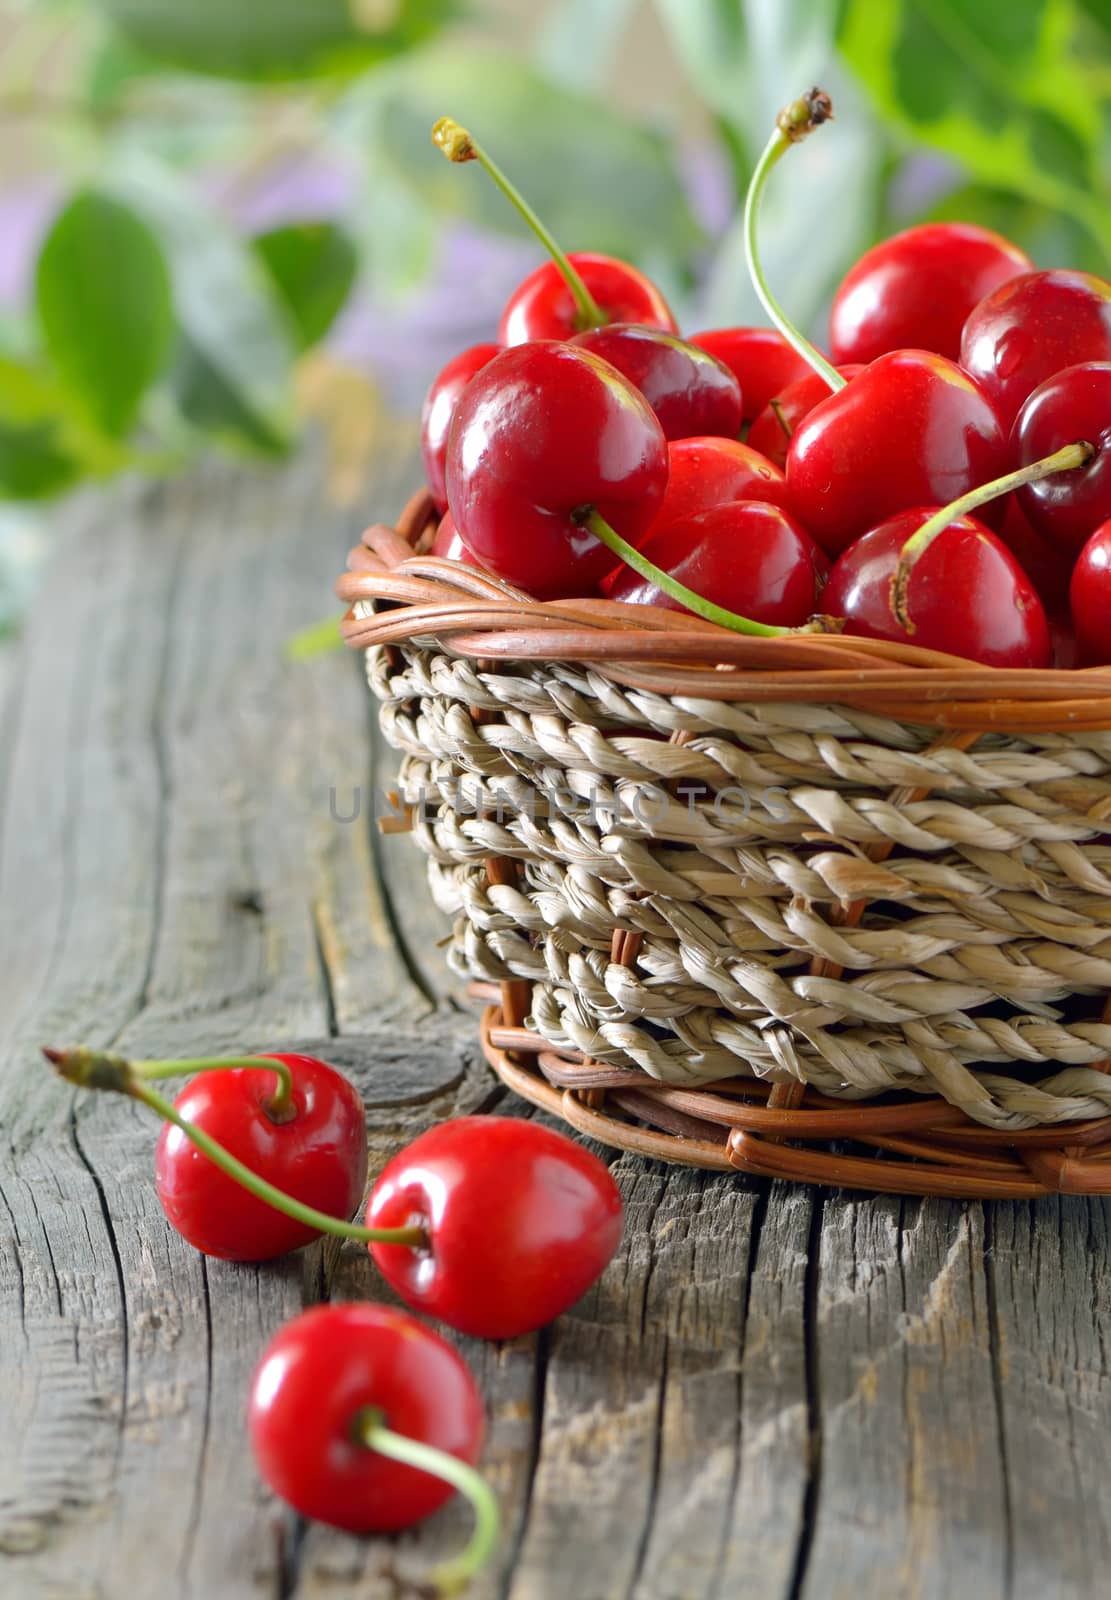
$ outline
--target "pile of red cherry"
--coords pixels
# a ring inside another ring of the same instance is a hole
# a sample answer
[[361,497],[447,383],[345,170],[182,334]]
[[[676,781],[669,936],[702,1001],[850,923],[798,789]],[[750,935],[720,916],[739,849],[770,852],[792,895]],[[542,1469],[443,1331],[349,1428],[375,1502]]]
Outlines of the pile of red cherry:
[[[540,1328],[571,1306],[601,1274],[622,1237],[622,1201],[609,1169],[595,1156],[563,1135],[521,1118],[460,1117],[431,1128],[389,1160],[369,1191],[365,1227],[348,1221],[363,1200],[368,1164],[365,1107],[353,1084],[322,1060],[299,1054],[136,1063],[104,1052],[78,1049],[44,1052],[63,1078],[81,1087],[118,1091],[144,1103],[164,1119],[155,1162],[156,1189],[167,1218],[187,1241],[206,1254],[233,1261],[262,1261],[285,1254],[327,1233],[367,1244],[379,1271],[406,1304],[465,1334],[501,1341]],[[276,1492],[302,1514],[357,1533],[396,1531],[432,1513],[458,1488],[470,1499],[476,1514],[475,1534],[464,1552],[432,1575],[443,1593],[462,1586],[489,1556],[498,1535],[497,1502],[474,1468],[483,1439],[484,1410],[474,1379],[459,1353],[416,1317],[384,1305],[348,1303],[317,1306],[291,1321],[271,1340],[256,1370],[249,1404],[249,1432],[260,1472]],[[157,1079],[194,1074],[172,1104],[152,1086]]]
[[[979,226],[951,223],[915,226],[869,250],[844,278],[833,303],[828,360],[797,333],[770,297],[755,250],[755,213],[767,175],[782,152],[830,115],[827,97],[815,91],[784,111],[749,191],[749,267],[776,328],[722,328],[683,339],[660,292],[634,268],[609,256],[562,253],[540,228],[553,257],[511,294],[494,341],[462,351],[434,380],[424,406],[422,440],[428,486],[442,515],[433,553],[483,567],[538,600],[595,597],[695,611],[744,632],[833,631],[920,646],[1003,668],[1111,664],[1111,282],[1077,270],[1038,271],[1018,246]],[[537,220],[471,134],[445,119],[433,137],[452,161],[480,161],[533,225]]]

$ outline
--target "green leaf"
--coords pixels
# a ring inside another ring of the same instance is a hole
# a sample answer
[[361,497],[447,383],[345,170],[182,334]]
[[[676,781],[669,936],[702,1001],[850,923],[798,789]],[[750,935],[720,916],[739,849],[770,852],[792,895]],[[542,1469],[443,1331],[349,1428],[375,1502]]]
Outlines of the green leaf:
[[193,189],[169,168],[131,153],[113,172],[113,186],[145,216],[160,238],[171,269],[176,313],[184,352],[175,369],[175,385],[186,414],[195,424],[210,416],[221,434],[236,433],[252,448],[283,450],[292,433],[294,411],[291,379],[294,350],[287,317],[257,255]]
[[289,430],[274,425],[267,417],[252,410],[221,369],[187,336],[183,335],[173,373],[173,385],[180,413],[190,425],[219,440],[232,449],[280,459],[289,453],[290,442]]
[[279,80],[352,73],[423,43],[458,12],[457,0],[97,0],[98,7],[109,17],[127,42],[162,63],[195,72],[248,79]]
[[375,188],[380,173],[405,187],[417,202],[440,216],[465,216],[483,225],[521,238],[525,227],[479,167],[449,164],[430,142],[430,129],[439,116],[449,114],[466,124],[521,188],[566,249],[593,249],[638,257],[651,248],[683,257],[700,244],[700,233],[687,204],[668,140],[658,133],[630,122],[601,102],[551,83],[513,57],[457,50],[449,56],[430,52],[373,75],[353,90],[345,106],[349,133],[372,156],[365,205],[372,226],[375,221]]
[[1100,194],[1099,148],[1104,137],[1100,114],[1081,64],[1071,54],[1077,16],[1069,0],[978,0],[974,7],[961,0],[893,0],[881,7],[867,0],[847,0],[841,34],[842,53],[888,122],[904,133],[956,158],[980,184],[1016,195],[1082,223],[1106,257],[1111,255],[1111,210],[1106,193]]
[[66,489],[84,473],[100,475],[116,470],[131,460],[129,454],[113,441],[104,438],[93,430],[70,392],[62,388],[55,377],[20,358],[0,355],[0,497],[18,499],[43,497]]
[[135,420],[144,391],[161,370],[169,348],[173,324],[169,276],[157,238],[138,216],[114,199],[89,190],[74,197],[56,219],[41,248],[36,275],[37,307],[46,347],[56,370],[81,400],[90,417],[106,434],[122,436]]
[[288,311],[302,350],[313,345],[325,335],[347,299],[358,271],[358,254],[348,235],[332,222],[297,223],[257,236],[252,243]]
[[824,83],[834,52],[834,38],[840,0],[709,0],[656,0],[656,7],[681,62],[700,97],[723,119],[742,130],[750,152],[755,155],[771,136],[778,109],[816,81]]

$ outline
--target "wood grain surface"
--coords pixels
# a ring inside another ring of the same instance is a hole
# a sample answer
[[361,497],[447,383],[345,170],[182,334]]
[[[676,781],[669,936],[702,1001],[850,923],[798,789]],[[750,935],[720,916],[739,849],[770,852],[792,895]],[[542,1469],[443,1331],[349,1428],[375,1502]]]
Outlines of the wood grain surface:
[[[459,1110],[527,1111],[505,1099],[478,1057],[474,1019],[458,1002],[436,946],[442,932],[409,841],[377,836],[372,812],[390,777],[357,661],[338,655],[295,667],[282,659],[283,640],[322,612],[360,520],[329,509],[313,456],[282,472],[217,467],[163,487],[134,486],[86,500],[68,517],[58,561],[28,627],[0,671],[0,1593],[12,1600],[327,1600],[391,1598],[390,1565],[413,1575],[466,1536],[466,1512],[456,1505],[401,1542],[358,1541],[286,1514],[256,1481],[242,1425],[248,1377],[264,1340],[304,1303],[384,1293],[362,1250],[328,1245],[259,1269],[204,1261],[168,1229],[152,1190],[153,1123],[131,1103],[76,1096],[38,1063],[39,1044],[86,1041],[159,1057],[309,1042],[355,1076],[367,1099],[373,1172],[402,1139]],[[487,1467],[506,1514],[499,1562],[474,1588],[475,1600],[943,1600],[1068,1600],[1111,1593],[1111,1399],[1107,1200],[980,1206],[823,1194],[623,1160],[614,1163],[629,1209],[624,1245],[599,1286],[548,1332],[498,1348],[460,1340],[488,1398]],[[414,469],[402,460],[367,489],[366,516],[396,513]]]

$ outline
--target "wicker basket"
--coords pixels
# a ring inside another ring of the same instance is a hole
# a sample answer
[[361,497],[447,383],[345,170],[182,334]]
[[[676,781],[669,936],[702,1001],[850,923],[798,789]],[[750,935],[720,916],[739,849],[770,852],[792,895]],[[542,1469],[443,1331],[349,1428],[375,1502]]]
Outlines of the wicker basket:
[[587,600],[541,604],[472,568],[428,556],[434,510],[423,493],[410,502],[397,528],[370,527],[339,584],[347,642],[365,650],[386,738],[403,753],[397,820],[427,853],[433,897],[453,919],[451,962],[488,1001],[481,1036],[491,1066],[514,1089],[597,1139],[669,1161],[900,1193],[1006,1198],[1111,1189],[1111,671],[999,671],[923,650],[842,637],[746,638],[676,612]]

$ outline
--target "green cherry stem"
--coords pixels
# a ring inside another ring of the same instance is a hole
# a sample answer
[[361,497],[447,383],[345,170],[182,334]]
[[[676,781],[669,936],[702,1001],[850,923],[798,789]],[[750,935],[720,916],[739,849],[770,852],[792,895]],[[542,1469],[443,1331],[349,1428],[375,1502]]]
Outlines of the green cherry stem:
[[138,1078],[148,1082],[216,1070],[247,1069],[269,1071],[278,1081],[278,1089],[266,1105],[267,1113],[275,1120],[282,1120],[293,1114],[292,1093],[292,1074],[287,1064],[274,1058],[244,1056],[240,1057],[215,1057],[180,1060],[155,1060],[133,1061],[129,1063],[131,1072]]
[[1085,465],[1095,454],[1095,447],[1087,441],[1075,441],[1041,459],[971,490],[935,513],[904,543],[896,569],[891,580],[891,611],[898,623],[909,633],[916,631],[908,613],[908,589],[914,567],[937,537],[954,521],[1012,490]]
[[645,557],[616,532],[595,508],[585,508],[574,519],[587,528],[617,556],[635,571],[688,609],[707,620],[736,632],[752,636],[774,637],[830,631],[825,625],[826,619],[819,618],[799,628],[765,624],[749,619],[718,605],[685,586]]
[[776,165],[790,147],[806,138],[813,130],[833,117],[832,105],[828,95],[816,87],[779,112],[776,127],[753,172],[746,195],[743,219],[743,232],[747,266],[756,293],[771,322],[794,349],[824,380],[833,392],[845,387],[846,380],[786,317],[772,295],[759,256],[757,241],[759,209],[768,178]]
[[475,1525],[470,1541],[458,1555],[434,1569],[430,1576],[431,1583],[445,1596],[460,1592],[488,1561],[497,1544],[500,1524],[498,1503],[488,1484],[473,1467],[456,1457],[424,1442],[396,1433],[385,1425],[384,1414],[376,1408],[368,1408],[359,1415],[356,1426],[357,1437],[367,1448],[402,1464],[422,1470],[450,1484],[468,1500],[474,1513]]
[[[293,1219],[319,1232],[363,1243],[379,1242],[419,1249],[428,1247],[428,1236],[419,1225],[393,1229],[372,1229],[330,1215],[296,1200],[254,1172],[205,1131],[181,1115],[170,1101],[152,1087],[126,1058],[106,1052],[83,1049],[61,1051],[45,1048],[43,1053],[63,1078],[79,1087],[117,1092],[143,1103],[158,1116],[178,1128],[219,1169],[259,1199]],[[212,1065],[263,1065],[258,1058],[232,1058]],[[191,1063],[154,1063],[160,1069],[172,1065],[187,1072]],[[169,1076],[161,1071],[148,1076]]]
[[470,133],[451,118],[443,117],[436,122],[432,130],[432,141],[449,160],[456,164],[476,160],[513,206],[550,255],[570,291],[576,305],[576,321],[580,331],[605,325],[607,318],[597,304],[581,276],[537,214],[499,167]]

